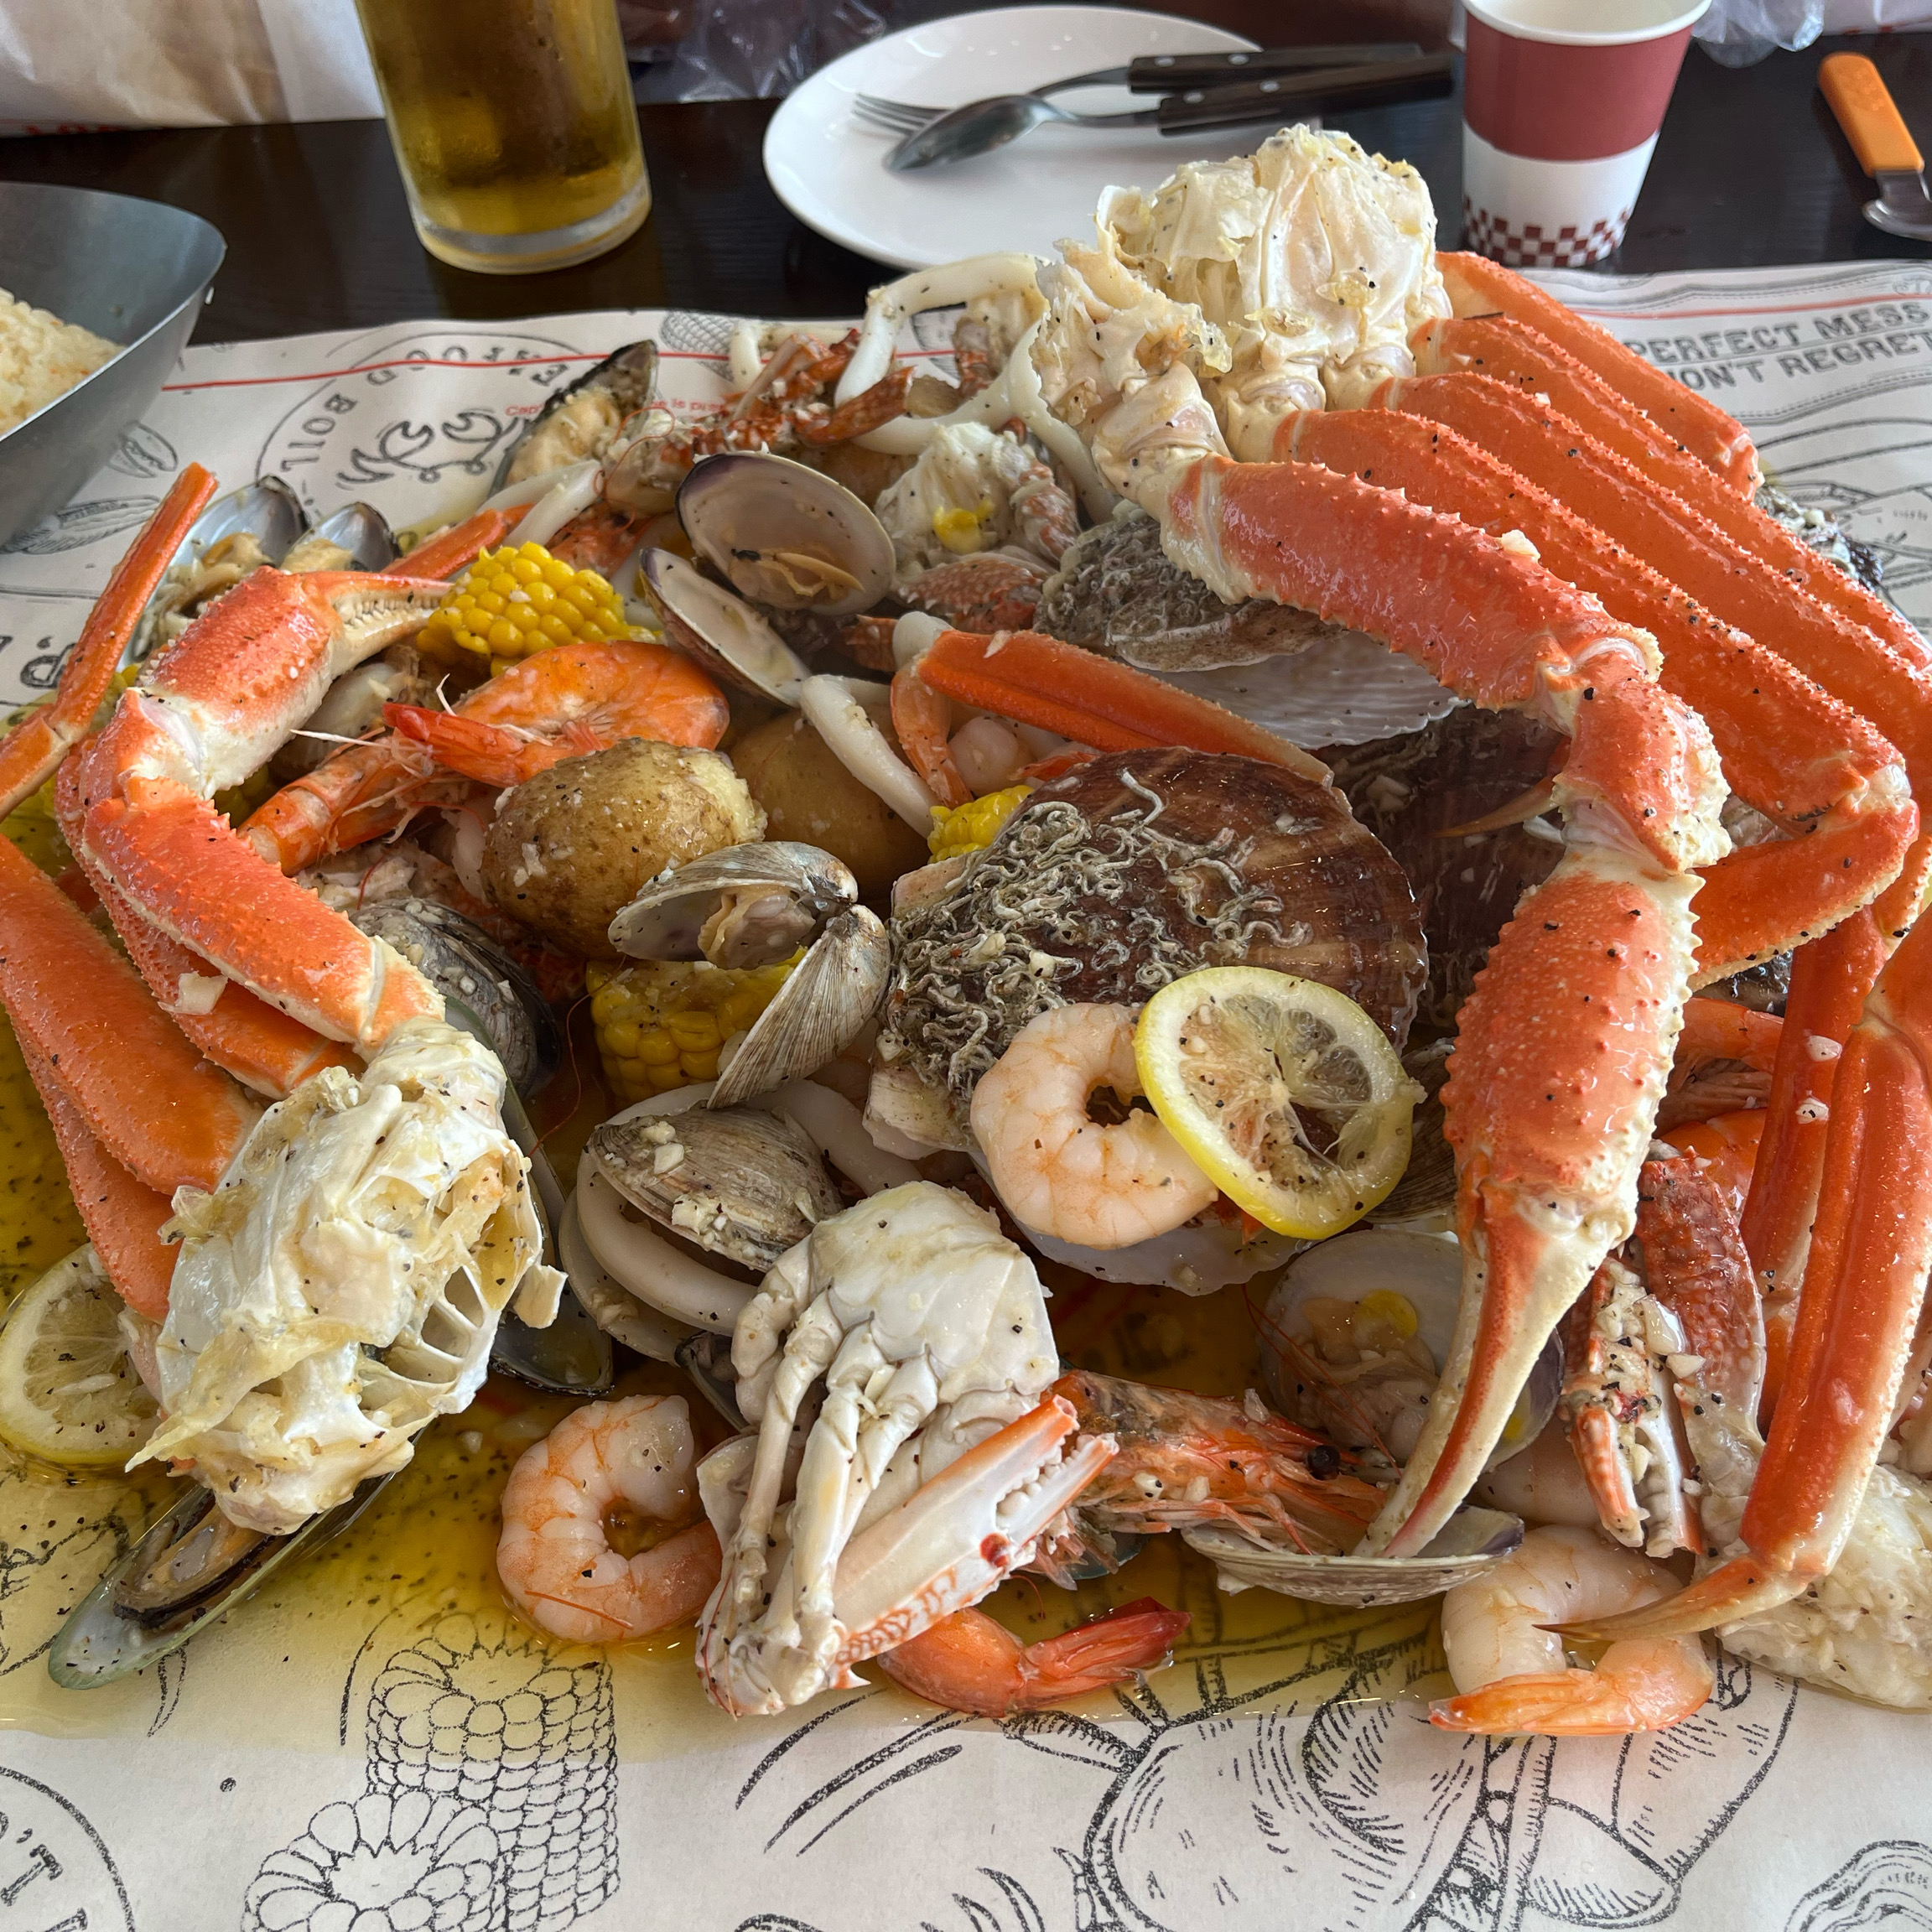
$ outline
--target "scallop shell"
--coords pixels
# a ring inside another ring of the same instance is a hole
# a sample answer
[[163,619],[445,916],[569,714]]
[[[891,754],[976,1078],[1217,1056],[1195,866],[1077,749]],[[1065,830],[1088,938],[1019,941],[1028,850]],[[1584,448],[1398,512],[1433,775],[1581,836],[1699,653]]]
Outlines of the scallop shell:
[[1426,1098],[1412,1114],[1410,1159],[1395,1189],[1365,1218],[1373,1225],[1424,1223],[1448,1228],[1457,1192],[1454,1155],[1445,1137],[1445,1111],[1441,1098],[1452,1043],[1445,1040],[1405,1054],[1404,1069],[1423,1089]]
[[822,1219],[840,1212],[844,1204],[813,1145],[792,1121],[756,1110],[735,1108],[715,1111],[694,1109],[675,1116],[619,1119],[595,1129],[586,1147],[600,1173],[630,1202],[655,1222],[708,1250],[762,1274]]
[[858,901],[858,880],[841,860],[814,846],[794,841],[765,841],[725,847],[652,879],[612,920],[608,934],[611,944],[630,957],[687,962],[705,958],[720,967],[755,967],[781,960],[817,937],[828,919]]
[[809,668],[778,636],[764,617],[737,595],[707,579],[693,565],[668,550],[652,549],[645,553],[640,573],[641,584],[664,625],[668,640],[711,672],[741,689],[773,699],[795,710]]
[[694,465],[678,489],[676,512],[694,548],[746,597],[782,610],[811,610],[828,616],[849,616],[869,610],[892,591],[896,572],[895,546],[877,517],[858,497],[828,475],[784,457],[761,452],[729,452],[713,456]]
[[1318,1555],[1263,1545],[1222,1525],[1204,1525],[1182,1530],[1183,1540],[1214,1564],[1223,1592],[1259,1587],[1299,1598],[1349,1607],[1364,1608],[1412,1602],[1435,1596],[1481,1575],[1514,1552],[1521,1544],[1525,1525],[1516,1517],[1472,1506],[1462,1507],[1418,1557],[1403,1559]]
[[808,1075],[841,1052],[874,1015],[884,994],[891,964],[891,943],[885,925],[868,908],[859,905],[835,915],[753,1026],[722,1072],[709,1104],[714,1108],[728,1108],[792,1078]]

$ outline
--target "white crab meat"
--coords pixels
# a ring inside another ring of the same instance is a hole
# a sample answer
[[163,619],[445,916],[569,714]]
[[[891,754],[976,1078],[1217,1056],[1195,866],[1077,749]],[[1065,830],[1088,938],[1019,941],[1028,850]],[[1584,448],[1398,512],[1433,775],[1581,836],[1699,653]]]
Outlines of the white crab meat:
[[954,557],[1010,550],[1026,562],[1049,566],[1057,559],[1031,542],[1037,524],[1036,506],[1044,495],[1053,515],[1062,500],[1050,469],[1019,441],[982,423],[962,423],[941,428],[925,445],[913,467],[880,494],[875,512],[894,543],[901,584]]
[[[1074,1427],[1069,1407],[1041,1400],[1059,1369],[1040,1283],[1028,1257],[1000,1234],[994,1217],[955,1191],[921,1181],[887,1190],[824,1222],[778,1260],[737,1322],[732,1352],[740,1408],[759,1432],[724,1446],[700,1469],[700,1488],[726,1555],[722,1577],[699,1624],[699,1667],[714,1701],[737,1715],[778,1711],[848,1680],[850,1663],[906,1640],[937,1618],[977,1600],[1030,1555],[1039,1535],[1113,1452],[1104,1437],[1059,1452]],[[821,1404],[794,1462],[794,1431],[804,1403],[822,1382]]]
[[499,1124],[504,1077],[496,1058],[467,1034],[437,1021],[402,1026],[356,1078],[340,1067],[325,1070],[265,1114],[214,1192],[178,1190],[173,1228],[182,1241],[166,1319],[154,1346],[164,1422],[136,1459],[190,1461],[231,1521],[281,1533],[345,1499],[362,1480],[406,1464],[416,1435],[435,1415],[464,1409],[482,1382],[498,1317],[515,1291],[552,1298],[558,1280],[541,1261],[542,1233],[522,1155]]

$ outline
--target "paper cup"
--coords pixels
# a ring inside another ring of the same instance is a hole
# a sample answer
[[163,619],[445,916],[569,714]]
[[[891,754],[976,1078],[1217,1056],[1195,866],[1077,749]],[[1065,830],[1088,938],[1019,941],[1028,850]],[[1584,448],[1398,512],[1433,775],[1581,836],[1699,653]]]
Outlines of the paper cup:
[[1710,0],[1467,0],[1463,146],[1466,246],[1511,266],[1582,267],[1608,257],[1623,237],[1690,34]]

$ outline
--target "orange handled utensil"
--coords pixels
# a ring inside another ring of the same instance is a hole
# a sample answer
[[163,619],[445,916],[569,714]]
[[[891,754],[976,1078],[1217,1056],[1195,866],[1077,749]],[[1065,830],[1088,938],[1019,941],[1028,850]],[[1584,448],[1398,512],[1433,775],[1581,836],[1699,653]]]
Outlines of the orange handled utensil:
[[1865,219],[1884,231],[1914,240],[1932,241],[1932,202],[1924,181],[1923,158],[1875,65],[1865,56],[1843,53],[1829,55],[1820,65],[1819,85],[1862,166],[1879,189],[1879,198],[1864,206]]

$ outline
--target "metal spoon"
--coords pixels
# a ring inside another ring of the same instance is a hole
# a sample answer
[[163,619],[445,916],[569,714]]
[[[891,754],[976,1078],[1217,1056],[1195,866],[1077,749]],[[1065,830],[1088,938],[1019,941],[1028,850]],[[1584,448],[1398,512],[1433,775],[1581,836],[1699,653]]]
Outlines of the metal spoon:
[[1150,109],[1104,115],[1080,114],[1036,94],[1015,94],[984,99],[948,112],[906,136],[884,158],[888,171],[904,172],[956,162],[995,150],[1047,122],[1061,122],[1093,127],[1140,127],[1156,125],[1157,110]]

